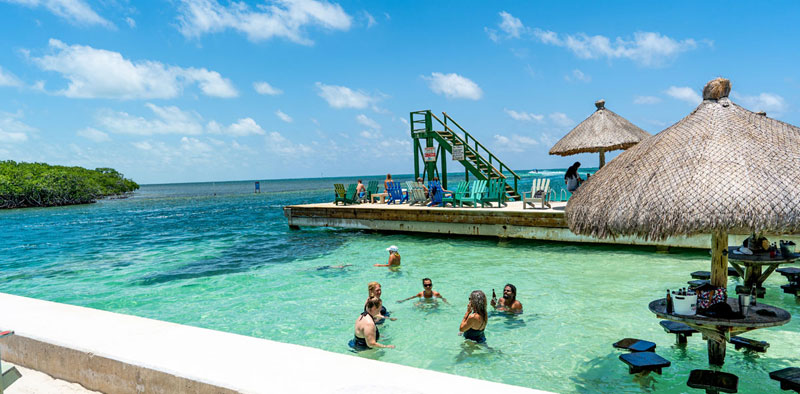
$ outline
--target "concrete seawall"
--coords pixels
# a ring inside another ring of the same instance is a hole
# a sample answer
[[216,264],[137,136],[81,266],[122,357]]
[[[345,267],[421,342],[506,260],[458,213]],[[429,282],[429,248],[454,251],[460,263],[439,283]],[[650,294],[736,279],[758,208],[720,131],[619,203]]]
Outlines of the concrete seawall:
[[372,360],[305,347],[234,334],[0,293],[2,330],[14,330],[17,334],[0,341],[0,349],[3,359],[94,390],[110,393],[374,393],[382,392],[403,393],[482,393],[492,392],[515,393],[544,393],[539,391]]
[[[646,240],[636,237],[624,237],[601,239],[573,234],[569,229],[564,216],[564,202],[554,202],[551,209],[522,209],[522,202],[509,202],[506,208],[451,208],[400,205],[366,204],[339,206],[329,203],[284,206],[284,214],[290,227],[333,227],[364,230],[483,236],[583,243],[596,243],[709,249],[711,237],[707,234],[668,238],[664,240]],[[729,245],[739,245],[748,236],[744,234],[729,234]],[[783,235],[780,239],[790,239],[800,243],[800,237]]]

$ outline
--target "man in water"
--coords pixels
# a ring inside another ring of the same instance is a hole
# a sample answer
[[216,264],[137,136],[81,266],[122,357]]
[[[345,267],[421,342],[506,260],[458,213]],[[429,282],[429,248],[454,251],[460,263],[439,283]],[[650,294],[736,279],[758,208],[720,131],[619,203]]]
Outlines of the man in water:
[[394,268],[399,267],[401,262],[401,258],[399,254],[398,247],[394,245],[392,245],[386,249],[389,253],[389,257],[388,264],[374,264],[374,266],[379,267],[389,267]]
[[424,290],[420,292],[413,296],[407,298],[403,300],[399,300],[396,302],[401,303],[408,300],[414,298],[423,298],[427,300],[436,298],[440,298],[446,303],[447,303],[446,299],[438,292],[432,290],[432,282],[430,278],[423,278],[422,282]]
[[493,306],[496,310],[505,311],[516,313],[522,313],[522,305],[520,301],[516,300],[516,287],[512,284],[507,284],[504,288],[502,298],[498,301],[495,294],[493,289],[493,297],[491,301],[491,306]]

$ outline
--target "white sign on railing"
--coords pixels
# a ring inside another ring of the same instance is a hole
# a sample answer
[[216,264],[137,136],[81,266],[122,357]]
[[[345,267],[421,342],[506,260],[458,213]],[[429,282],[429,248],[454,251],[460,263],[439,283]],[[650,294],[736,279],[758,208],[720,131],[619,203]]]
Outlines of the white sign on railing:
[[452,149],[452,160],[457,161],[465,160],[464,159],[464,145],[454,145]]
[[434,147],[425,147],[424,154],[424,161],[427,162],[435,162],[436,160],[436,148]]

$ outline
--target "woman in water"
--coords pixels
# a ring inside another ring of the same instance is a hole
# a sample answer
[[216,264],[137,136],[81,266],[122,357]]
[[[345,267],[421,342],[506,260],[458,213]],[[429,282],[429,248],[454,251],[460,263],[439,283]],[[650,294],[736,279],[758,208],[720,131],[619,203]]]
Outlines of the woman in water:
[[565,174],[565,182],[568,192],[574,192],[579,187],[582,180],[578,174],[578,169],[582,163],[576,161],[573,165],[568,168]]
[[350,342],[350,346],[356,350],[367,350],[373,348],[395,348],[395,345],[384,345],[377,342],[380,338],[380,334],[375,322],[375,320],[380,314],[380,310],[382,307],[382,303],[380,299],[372,297],[367,300],[364,313],[363,311],[355,322],[354,335],[354,339]]
[[487,312],[486,310],[487,302],[485,294],[481,290],[476,290],[470,293],[468,307],[460,325],[460,330],[463,334],[464,338],[479,343],[483,343],[486,341],[484,331],[487,324]]
[[[376,298],[381,301],[381,296],[382,292],[381,289],[381,285],[377,282],[373,281],[368,283],[368,296],[367,303],[370,298]],[[389,313],[384,306],[381,305],[379,312],[379,314],[375,316],[375,320],[376,324],[382,324],[385,319],[389,317]],[[389,318],[393,321],[397,318]],[[365,311],[367,310],[366,303],[365,305]]]

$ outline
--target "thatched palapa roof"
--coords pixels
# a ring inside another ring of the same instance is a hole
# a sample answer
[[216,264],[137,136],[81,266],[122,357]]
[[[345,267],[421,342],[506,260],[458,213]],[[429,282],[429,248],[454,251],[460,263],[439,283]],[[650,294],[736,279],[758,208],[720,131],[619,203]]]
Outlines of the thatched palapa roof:
[[669,236],[695,233],[740,232],[797,233],[800,228],[800,128],[742,108],[729,100],[730,81],[719,78],[708,83],[703,92],[703,102],[690,114],[675,124],[624,152],[595,174],[572,195],[566,208],[566,216],[570,229],[575,233],[600,237],[623,235],[635,235],[649,239],[662,239]]
[[605,100],[600,100],[595,103],[597,108],[595,112],[577,126],[560,140],[550,149],[549,154],[564,156],[589,152],[604,152],[621,149],[626,149],[636,144],[643,139],[651,135],[612,111],[605,108]]

